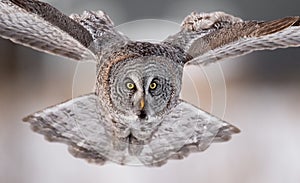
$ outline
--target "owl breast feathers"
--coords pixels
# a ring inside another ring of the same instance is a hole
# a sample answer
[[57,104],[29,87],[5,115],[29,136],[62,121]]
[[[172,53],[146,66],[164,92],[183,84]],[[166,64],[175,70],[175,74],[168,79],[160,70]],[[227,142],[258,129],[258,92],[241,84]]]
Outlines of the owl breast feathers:
[[67,144],[72,155],[94,163],[103,164],[108,161],[123,165],[161,166],[171,159],[181,159],[193,152],[200,152],[206,150],[211,143],[228,141],[232,135],[239,132],[238,128],[186,102],[179,98],[182,85],[183,68],[188,65],[205,65],[227,58],[239,56],[257,50],[296,47],[300,47],[300,18],[296,16],[270,21],[246,21],[223,12],[203,13],[193,13],[185,18],[178,33],[170,36],[159,43],[141,42],[133,41],[114,29],[113,21],[102,11],[85,11],[82,15],[74,14],[68,17],[49,4],[35,0],[0,0],[0,36],[15,42],[44,52],[69,58],[76,61],[92,61],[97,63],[97,69],[96,88],[94,92],[39,111],[23,119],[30,124],[33,130],[45,136],[49,141],[60,142]]

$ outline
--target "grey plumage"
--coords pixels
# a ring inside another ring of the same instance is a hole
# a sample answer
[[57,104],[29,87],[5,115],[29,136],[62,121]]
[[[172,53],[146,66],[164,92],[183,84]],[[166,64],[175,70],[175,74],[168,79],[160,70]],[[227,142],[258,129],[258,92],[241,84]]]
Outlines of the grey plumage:
[[[179,100],[172,112],[164,116],[164,120],[155,133],[148,142],[137,142],[134,137],[126,138],[116,138],[113,132],[113,125],[101,111],[105,111],[98,97],[94,94],[89,94],[63,103],[36,113],[25,118],[24,121],[30,121],[33,130],[44,135],[48,141],[52,141],[65,143],[69,145],[69,151],[76,157],[87,159],[90,162],[101,164],[108,160],[119,164],[140,165],[141,163],[147,166],[161,166],[169,159],[181,159],[190,153],[203,151],[213,142],[219,142],[226,141],[230,139],[231,134],[240,132],[237,128],[181,100]],[[184,115],[184,120],[181,119]]]
[[238,128],[179,99],[179,95],[181,90],[183,69],[186,64],[203,65],[223,59],[248,53],[255,50],[282,48],[292,46],[300,46],[300,17],[289,17],[269,22],[245,21],[222,12],[204,13],[191,13],[183,22],[180,32],[169,37],[160,43],[134,42],[114,29],[113,23],[107,15],[101,11],[86,11],[81,15],[73,14],[69,18],[48,4],[34,0],[0,0],[0,35],[17,43],[50,53],[66,57],[79,61],[97,61],[97,68],[96,89],[94,93],[82,96],[48,108],[24,118],[24,122],[29,122],[33,130],[44,135],[50,141],[61,142],[67,144],[72,155],[99,164],[111,161],[124,165],[162,166],[169,159],[181,159],[190,153],[204,151],[212,142],[222,142],[230,139],[231,135],[239,132]]
[[19,1],[1,0],[0,7],[0,33],[2,37],[7,38],[17,43],[32,47],[32,48],[50,53],[59,55],[78,60],[94,60],[96,59],[93,54],[88,48],[92,41],[92,36],[81,26],[76,22],[58,11],[58,10],[45,3],[33,0],[23,1]]

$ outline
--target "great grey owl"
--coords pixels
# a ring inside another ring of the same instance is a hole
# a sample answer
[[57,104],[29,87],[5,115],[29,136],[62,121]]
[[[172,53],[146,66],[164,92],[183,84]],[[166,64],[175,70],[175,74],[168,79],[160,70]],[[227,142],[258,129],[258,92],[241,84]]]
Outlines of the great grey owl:
[[239,56],[257,50],[300,46],[300,18],[296,16],[266,22],[260,21],[246,21],[223,12],[203,13],[193,13],[185,18],[178,33],[167,38],[159,43],[133,41],[115,30],[112,22],[108,16],[101,11],[87,11],[80,15],[74,14],[68,17],[53,7],[46,3],[35,0],[0,0],[0,35],[12,41],[38,50],[72,59],[76,61],[97,61],[97,68],[96,89],[94,93],[88,94],[45,109],[24,118],[24,122],[29,122],[33,130],[44,135],[48,140],[67,144],[72,155],[95,163],[102,164],[109,161],[124,165],[162,166],[169,159],[180,159],[192,152],[204,151],[213,142],[221,142],[229,140],[232,134],[238,133],[239,129],[228,123],[180,99],[179,95],[181,90],[183,69],[186,65],[205,65],[225,58]]

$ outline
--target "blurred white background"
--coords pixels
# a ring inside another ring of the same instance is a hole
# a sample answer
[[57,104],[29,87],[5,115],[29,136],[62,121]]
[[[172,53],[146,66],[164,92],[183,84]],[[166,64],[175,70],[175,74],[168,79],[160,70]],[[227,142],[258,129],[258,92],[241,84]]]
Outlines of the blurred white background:
[[[243,131],[226,143],[214,144],[205,152],[191,155],[186,159],[178,161],[170,161],[164,166],[160,168],[129,167],[110,164],[99,166],[89,164],[82,160],[74,158],[68,153],[65,145],[45,141],[42,136],[31,131],[28,124],[22,123],[22,117],[51,105],[59,103],[72,97],[73,81],[74,73],[76,92],[82,93],[91,87],[86,85],[84,72],[85,66],[79,66],[79,71],[75,74],[77,63],[62,58],[41,53],[28,48],[16,45],[0,38],[0,183],[22,183],[99,182],[132,182],[170,182],[241,183],[253,182],[260,183],[293,183],[300,182],[300,77],[300,48],[292,48],[273,51],[256,52],[249,55],[234,59],[230,59],[204,68],[188,68],[184,77],[184,81],[182,97],[187,100],[237,126]],[[160,19],[173,21],[179,23],[192,11],[205,12],[221,10],[246,19],[269,20],[291,15],[299,15],[300,0],[269,0],[265,1],[257,0],[248,1],[232,0],[225,1],[205,0],[168,0],[164,1],[154,0],[149,1],[131,0],[127,1],[91,0],[82,1],[76,0],[47,0],[54,6],[66,14],[79,13],[87,9],[96,10],[101,9],[108,13],[117,26],[130,21],[144,19]],[[170,25],[170,29],[164,28],[159,32],[156,27],[142,27],[133,33],[146,39],[159,38],[163,35],[173,34],[176,29]],[[223,73],[219,70],[221,66]]]

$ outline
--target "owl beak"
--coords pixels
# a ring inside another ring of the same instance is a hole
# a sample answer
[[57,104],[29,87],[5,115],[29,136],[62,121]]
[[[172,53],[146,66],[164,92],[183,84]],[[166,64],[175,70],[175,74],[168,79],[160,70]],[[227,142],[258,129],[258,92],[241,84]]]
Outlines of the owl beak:
[[143,110],[145,105],[145,102],[143,96],[142,99],[140,101],[140,110]]

